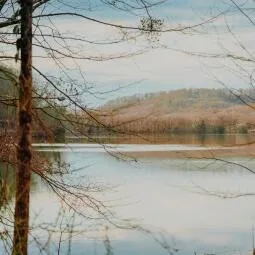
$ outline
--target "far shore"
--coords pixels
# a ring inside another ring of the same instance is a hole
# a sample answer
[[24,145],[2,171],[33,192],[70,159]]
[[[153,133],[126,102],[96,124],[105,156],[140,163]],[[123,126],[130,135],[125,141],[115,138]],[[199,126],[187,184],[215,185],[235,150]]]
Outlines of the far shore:
[[74,152],[77,151],[81,151],[102,152],[107,151],[113,154],[117,154],[120,153],[129,157],[138,158],[206,158],[233,157],[255,157],[255,143],[251,142],[250,144],[237,145],[229,146],[213,146],[207,145],[207,146],[183,144],[179,146],[175,144],[146,144],[104,144],[104,145],[93,143],[58,143],[48,144],[42,143],[32,144],[36,151],[64,151],[69,150]]

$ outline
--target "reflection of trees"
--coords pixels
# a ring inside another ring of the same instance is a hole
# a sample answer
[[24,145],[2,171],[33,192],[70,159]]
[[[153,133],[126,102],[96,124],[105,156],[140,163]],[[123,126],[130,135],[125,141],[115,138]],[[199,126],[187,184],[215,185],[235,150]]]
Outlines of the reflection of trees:
[[[15,167],[8,163],[4,163],[0,162],[0,210],[5,208],[5,207],[15,196],[16,187],[15,176]],[[37,183],[37,176],[33,174],[32,176],[31,183],[31,187],[33,190],[36,189]]]
[[61,169],[65,168],[66,164],[62,154],[58,151],[53,152],[49,151],[41,151],[40,154],[41,157],[45,159],[47,159],[47,165],[48,167],[47,172],[52,173],[53,173]]
[[6,204],[15,195],[15,171],[11,165],[4,163],[0,163],[0,209],[4,208]]

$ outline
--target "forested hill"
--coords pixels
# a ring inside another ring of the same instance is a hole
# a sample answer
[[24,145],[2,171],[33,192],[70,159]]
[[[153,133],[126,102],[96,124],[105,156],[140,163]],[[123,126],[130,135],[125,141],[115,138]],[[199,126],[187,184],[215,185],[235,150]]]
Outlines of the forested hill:
[[[247,132],[254,129],[255,121],[255,110],[251,108],[255,105],[255,94],[253,90],[241,90],[233,92],[223,89],[182,89],[168,92],[153,93],[142,95],[137,95],[129,97],[123,97],[116,100],[110,101],[100,109],[107,113],[105,119],[105,121],[111,125],[120,127],[121,131],[131,131],[149,133],[163,133],[186,132],[206,132],[210,133],[239,132]],[[247,106],[244,101],[252,106],[252,107]]]
[[[170,113],[174,113],[193,110],[200,110],[221,109],[236,105],[243,105],[243,102],[226,89],[183,89],[168,92],[150,93],[142,95],[136,95],[128,97],[122,97],[115,100],[109,101],[104,107],[105,109],[118,111],[121,113],[131,113],[137,106],[141,110],[153,112],[157,111],[156,112],[162,115]],[[247,101],[252,103],[250,99],[246,96],[249,95],[251,98],[251,91],[244,90],[235,92]]]

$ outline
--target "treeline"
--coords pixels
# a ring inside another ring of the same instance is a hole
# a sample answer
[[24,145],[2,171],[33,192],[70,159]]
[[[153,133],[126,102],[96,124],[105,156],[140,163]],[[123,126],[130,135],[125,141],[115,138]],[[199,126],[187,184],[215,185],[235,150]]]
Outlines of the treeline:
[[[65,131],[68,124],[68,117],[67,108],[58,103],[58,100],[53,100],[48,98],[55,98],[51,91],[40,91],[40,86],[35,84],[33,94],[33,119],[32,134],[37,141],[64,141],[65,137]],[[7,133],[12,135],[12,136],[16,135],[16,131],[18,124],[18,88],[19,90],[18,81],[18,77],[16,72],[14,69],[3,66],[0,66],[0,133]]]
[[16,111],[17,107],[13,107],[17,105],[17,93],[18,95],[17,76],[14,70],[11,69],[6,67],[0,66],[0,129],[2,128],[9,127],[7,128],[14,127],[16,124]]
[[[216,134],[233,133],[247,133],[254,128],[254,117],[255,111],[245,105],[244,100],[247,104],[254,105],[255,89],[249,89],[234,91],[230,91],[226,89],[181,89],[176,91],[153,93],[120,98],[109,102],[99,109],[106,114],[102,120],[105,126],[110,126],[121,132],[131,132],[149,134],[164,134],[187,133],[197,133],[201,134],[206,133]],[[88,129],[92,133],[100,133],[104,132],[102,128],[98,127]]]
[[[121,98],[111,101],[96,111],[91,111],[91,115],[95,118],[89,118],[81,112],[75,113],[70,110],[59,98],[52,90],[48,90],[40,91],[40,86],[33,85],[35,88],[33,96],[33,135],[37,141],[42,141],[65,142],[66,133],[69,136],[76,135],[93,136],[109,134],[137,133],[144,134],[166,134],[195,133],[202,134],[247,133],[254,127],[249,120],[253,119],[253,115],[246,114],[241,107],[242,102],[238,99],[238,95],[234,96],[228,90],[222,89],[184,89],[168,92],[150,93]],[[14,70],[0,66],[0,130],[4,131],[15,132],[18,118],[17,113],[18,102],[17,99],[18,89],[17,82],[17,76]],[[239,95],[249,103],[255,96],[254,90],[238,90]]]
[[115,116],[115,117],[108,118],[106,117],[102,118],[102,123],[109,128],[105,128],[99,125],[98,126],[87,124],[86,132],[91,135],[108,134],[115,132],[125,133],[154,134],[177,134],[186,133],[209,134],[217,134],[234,133],[238,133],[247,134],[250,129],[253,129],[253,125],[247,124],[240,124],[237,119],[228,118],[202,119],[193,120],[189,119],[181,118],[169,118],[171,117],[163,118],[158,118],[154,117],[150,118],[132,119],[128,119]]

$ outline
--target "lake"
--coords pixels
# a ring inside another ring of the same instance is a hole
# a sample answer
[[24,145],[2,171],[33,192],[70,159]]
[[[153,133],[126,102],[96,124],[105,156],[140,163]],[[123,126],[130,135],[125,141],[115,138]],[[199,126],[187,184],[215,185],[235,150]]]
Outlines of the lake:
[[[49,145],[35,144],[35,148],[50,159],[55,165],[67,163],[72,173],[59,175],[58,173],[52,174],[56,180],[62,180],[69,185],[87,185],[91,190],[90,194],[99,201],[103,201],[115,215],[109,213],[102,209],[102,213],[108,217],[108,221],[101,219],[91,219],[99,216],[90,208],[91,204],[85,206],[78,202],[76,215],[66,209],[62,200],[37,176],[33,176],[32,183],[31,206],[31,224],[34,228],[32,232],[43,245],[40,250],[43,255],[46,249],[53,254],[82,254],[106,254],[107,247],[115,254],[125,255],[130,254],[166,254],[170,252],[178,254],[251,254],[252,246],[252,227],[255,223],[255,208],[254,203],[255,195],[255,175],[241,166],[255,170],[255,162],[251,156],[230,156],[219,157],[223,160],[216,160],[205,158],[196,158],[159,156],[158,152],[166,152],[209,151],[217,150],[220,145],[216,143],[209,147],[204,148],[201,144],[120,144],[116,145],[110,144],[105,147],[95,144],[74,144],[57,144]],[[30,254],[40,254],[38,246],[31,237]],[[135,226],[136,230],[125,229]],[[132,151],[132,159],[127,156]],[[88,218],[84,218],[81,214],[85,214]],[[98,187],[104,188],[98,191]],[[113,226],[112,223],[121,226]],[[58,233],[61,227],[62,233]]]

